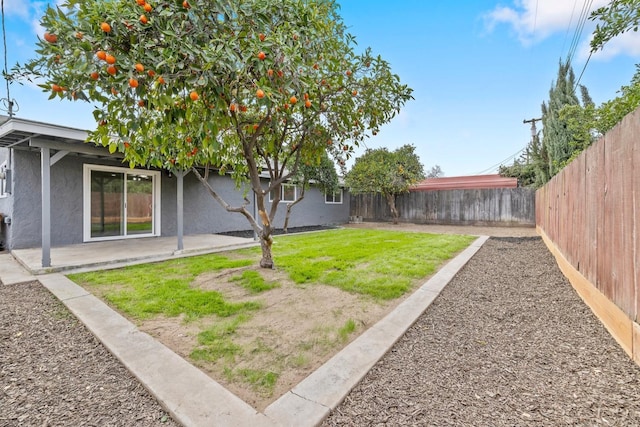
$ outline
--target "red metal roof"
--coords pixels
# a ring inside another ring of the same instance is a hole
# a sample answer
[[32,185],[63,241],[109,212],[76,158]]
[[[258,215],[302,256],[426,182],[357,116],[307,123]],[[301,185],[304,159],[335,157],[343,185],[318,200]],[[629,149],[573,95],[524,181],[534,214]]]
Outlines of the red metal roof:
[[434,178],[427,178],[409,189],[411,191],[444,190],[465,189],[507,188],[514,188],[518,186],[517,178],[503,177],[498,174],[481,175]]

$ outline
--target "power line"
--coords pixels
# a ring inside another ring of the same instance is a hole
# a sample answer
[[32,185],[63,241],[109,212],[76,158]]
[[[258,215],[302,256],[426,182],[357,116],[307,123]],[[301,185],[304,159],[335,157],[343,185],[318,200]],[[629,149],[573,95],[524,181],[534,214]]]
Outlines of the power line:
[[565,35],[561,51],[561,58],[564,51],[564,50],[566,43],[573,19],[573,14],[574,16],[575,9],[577,2],[577,0],[575,0],[574,3],[572,11]]
[[473,175],[481,175],[494,170],[508,161],[515,158],[527,148],[525,147],[501,161],[482,171],[476,173]]
[[588,18],[589,12],[592,6],[593,0],[585,0],[579,17],[577,23],[576,27],[572,41],[567,58],[567,63],[570,65],[573,59],[583,32],[585,24]]
[[14,104],[17,105],[15,101],[11,99],[10,92],[10,85],[7,77],[8,75],[7,62],[8,64],[7,55],[6,30],[5,21],[4,0],[0,0],[1,17],[2,25],[2,31],[4,51],[4,77],[6,84],[7,98],[0,99],[4,104],[5,102],[7,106],[7,110],[9,117],[13,117],[14,111]]

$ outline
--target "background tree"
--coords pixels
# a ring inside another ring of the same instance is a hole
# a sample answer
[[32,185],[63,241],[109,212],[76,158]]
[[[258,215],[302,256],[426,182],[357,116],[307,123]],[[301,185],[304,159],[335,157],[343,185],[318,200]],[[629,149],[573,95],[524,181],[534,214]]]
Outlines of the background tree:
[[296,173],[291,179],[291,183],[301,189],[295,201],[287,203],[285,219],[283,227],[283,231],[287,234],[289,220],[293,207],[303,200],[307,189],[311,182],[321,192],[325,195],[339,190],[339,179],[334,162],[329,157],[325,152],[320,158],[317,164],[312,164],[308,162],[300,165]]
[[443,171],[439,165],[434,165],[428,172],[426,176],[428,177],[426,178],[438,178],[444,176],[444,172]]
[[525,154],[519,158],[515,159],[512,165],[508,166],[500,165],[498,172],[501,176],[508,177],[513,177],[518,179],[518,185],[525,187],[536,187],[536,177],[535,166],[528,156]]
[[395,203],[397,195],[408,192],[410,187],[425,178],[424,169],[413,145],[405,145],[390,153],[386,148],[368,149],[361,157],[357,157],[351,170],[345,175],[345,183],[352,193],[380,193],[384,195],[391,211],[394,225],[398,222],[399,213]]
[[[561,115],[561,110],[567,106],[581,105],[575,92],[576,86],[575,77],[569,62],[560,62],[557,80],[553,83],[549,93],[548,103],[542,102],[542,116],[543,132],[542,147],[538,152],[539,156],[546,155],[548,160],[546,164],[536,163],[539,168],[536,173],[538,174],[538,181],[545,182],[557,173],[571,157],[576,143],[576,139],[583,135],[576,135],[576,130],[568,126],[568,118]],[[590,102],[587,90],[582,88],[584,102]]]
[[[259,237],[262,249],[261,267],[273,267],[271,251],[273,221],[278,206],[281,185],[296,173],[299,163],[319,158],[326,151],[342,162],[365,137],[390,120],[411,97],[411,90],[392,73],[388,63],[368,49],[356,54],[354,38],[348,33],[333,0],[166,0],[148,3],[143,0],[121,0],[99,1],[68,0],[59,7],[47,9],[40,23],[47,31],[38,43],[37,58],[14,70],[16,76],[37,79],[41,87],[53,97],[90,101],[95,107],[94,116],[99,124],[88,139],[124,154],[125,161],[134,166],[183,171],[192,170],[208,191],[227,211],[243,214]],[[248,183],[255,196],[259,220],[248,209],[249,197],[239,206],[230,206],[208,182],[209,166],[222,173],[230,173],[238,185]],[[265,196],[272,191],[278,196],[268,208]],[[265,189],[260,175],[268,171],[269,185]]]

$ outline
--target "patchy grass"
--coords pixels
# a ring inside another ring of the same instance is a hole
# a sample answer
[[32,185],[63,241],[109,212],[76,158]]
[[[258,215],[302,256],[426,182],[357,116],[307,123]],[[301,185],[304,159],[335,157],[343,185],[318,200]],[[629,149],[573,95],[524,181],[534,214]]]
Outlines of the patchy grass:
[[[469,245],[475,238],[471,236],[453,235],[443,235],[419,233],[355,229],[338,229],[323,232],[275,237],[273,252],[275,265],[286,272],[292,280],[301,285],[320,283],[337,287],[346,291],[370,296],[380,300],[391,300],[399,297],[411,289],[416,281],[432,274],[441,263]],[[243,253],[259,255],[260,248],[242,249]]]
[[228,317],[241,312],[259,309],[261,305],[255,302],[233,303],[227,302],[219,292],[202,290],[190,287],[194,278],[204,272],[242,267],[253,263],[252,259],[231,260],[224,256],[214,254],[148,264],[137,265],[118,269],[68,275],[70,279],[92,291],[96,292],[121,311],[135,319],[142,320],[158,315],[173,317],[184,315],[188,321],[215,314],[221,317]]
[[269,290],[273,289],[279,286],[279,284],[274,282],[267,282],[258,271],[252,270],[244,270],[241,275],[231,277],[232,281],[236,282],[245,289],[254,294],[257,294]]
[[348,341],[349,335],[356,331],[356,324],[354,320],[353,319],[349,319],[345,324],[345,325],[338,329],[338,337],[340,341],[344,343],[344,342]]

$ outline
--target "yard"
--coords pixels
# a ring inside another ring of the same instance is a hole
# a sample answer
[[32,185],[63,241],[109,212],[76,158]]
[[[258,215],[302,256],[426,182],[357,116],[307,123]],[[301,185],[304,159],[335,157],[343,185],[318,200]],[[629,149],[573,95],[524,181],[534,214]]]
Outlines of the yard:
[[363,229],[340,229],[328,231],[275,237],[274,250],[275,270],[267,270],[258,268],[259,248],[186,258],[113,270],[71,275],[72,279],[102,299],[151,335],[200,368],[244,400],[261,410],[302,379],[391,310],[449,259],[473,241],[474,237]]

